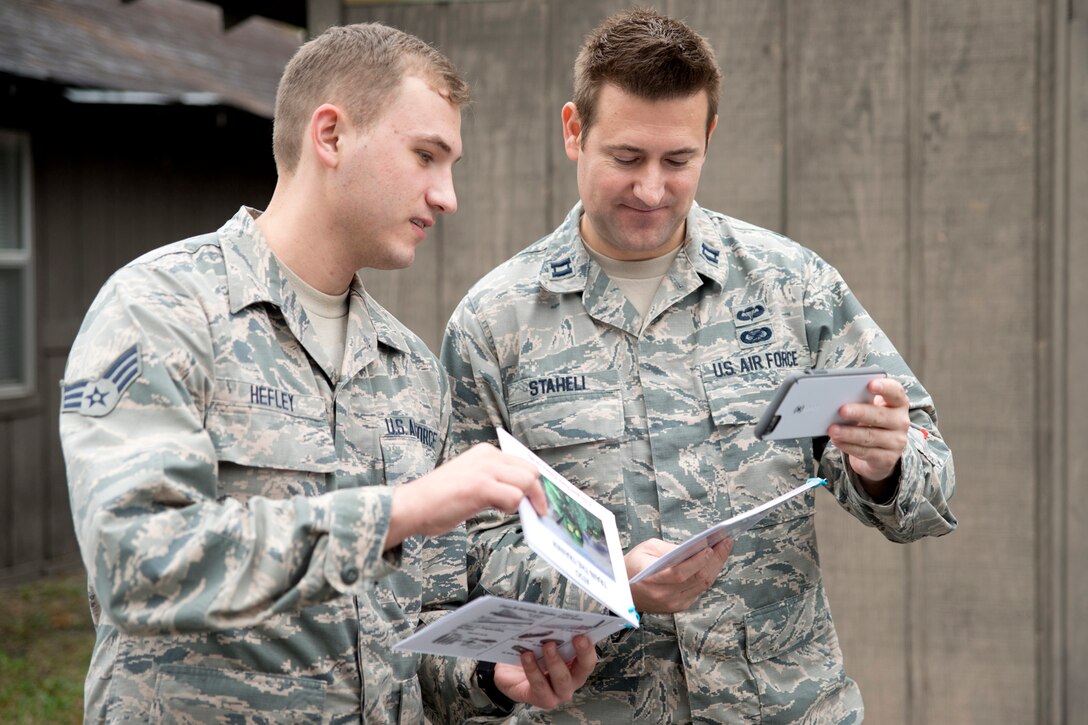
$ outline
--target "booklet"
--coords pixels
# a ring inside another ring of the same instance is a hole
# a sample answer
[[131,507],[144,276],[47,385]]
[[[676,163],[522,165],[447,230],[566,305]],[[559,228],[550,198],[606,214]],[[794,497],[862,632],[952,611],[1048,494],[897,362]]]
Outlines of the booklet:
[[569,482],[503,429],[497,430],[503,452],[520,457],[533,463],[541,474],[541,482],[547,496],[548,512],[539,516],[527,498],[523,499],[518,509],[526,543],[540,556],[587,593],[634,627],[638,627],[638,619],[633,602],[614,514]]
[[594,644],[626,626],[625,620],[609,615],[568,610],[491,596],[483,596],[470,602],[394,645],[393,649],[519,665],[522,652],[530,651],[541,661],[545,642],[554,641],[559,647],[559,654],[565,660],[571,660],[575,655],[572,639],[579,634],[586,634]]
[[757,507],[719,523],[692,537],[641,571],[630,580],[632,584],[659,571],[681,562],[703,550],[714,546],[727,538],[735,538],[749,529],[761,520],[771,510],[798,495],[817,486],[826,485],[826,481],[819,478],[809,478],[805,483]]
[[582,612],[490,596],[479,597],[394,645],[394,649],[518,665],[521,652],[530,651],[541,661],[545,642],[555,640],[564,659],[574,657],[573,637],[585,633],[594,643],[625,627],[640,626],[629,585],[679,562],[727,538],[735,538],[758,522],[766,513],[793,497],[826,482],[814,477],[791,491],[694,536],[628,581],[614,515],[564,478],[502,428],[497,430],[502,451],[530,461],[538,469],[548,502],[548,513],[539,516],[527,498],[522,500],[518,509],[525,542],[543,559],[609,610],[611,614]]

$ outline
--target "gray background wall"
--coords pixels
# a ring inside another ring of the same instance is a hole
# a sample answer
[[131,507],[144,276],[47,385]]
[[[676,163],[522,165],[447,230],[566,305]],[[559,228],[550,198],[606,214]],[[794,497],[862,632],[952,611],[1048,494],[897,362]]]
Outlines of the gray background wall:
[[[1088,613],[1088,509],[1078,486],[1088,468],[1084,442],[1086,397],[1079,373],[1088,357],[1085,329],[1088,295],[1080,278],[1088,266],[1088,1],[1068,0],[673,0],[645,3],[687,20],[713,42],[725,73],[719,123],[697,199],[704,205],[787,233],[836,265],[936,398],[942,429],[955,451],[959,488],[952,503],[962,525],[952,536],[902,547],[887,542],[821,498],[818,522],[825,573],[849,670],[862,686],[870,723],[1088,723],[1088,634],[1080,622]],[[377,7],[310,0],[311,26],[378,19],[419,35],[445,50],[471,80],[476,99],[463,128],[466,156],[456,174],[461,212],[444,223],[409,271],[368,275],[371,290],[435,346],[452,307],[481,274],[557,225],[576,198],[573,166],[562,153],[559,109],[570,93],[570,69],[581,39],[603,16],[628,4],[609,0],[507,0]]]

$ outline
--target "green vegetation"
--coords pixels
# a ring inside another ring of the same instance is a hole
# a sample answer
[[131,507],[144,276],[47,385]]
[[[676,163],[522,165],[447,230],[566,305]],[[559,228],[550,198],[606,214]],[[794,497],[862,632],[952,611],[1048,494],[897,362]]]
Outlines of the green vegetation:
[[55,723],[82,723],[83,684],[94,642],[94,634],[86,599],[84,574],[80,573],[47,578],[11,589],[0,589],[0,722],[8,724]]

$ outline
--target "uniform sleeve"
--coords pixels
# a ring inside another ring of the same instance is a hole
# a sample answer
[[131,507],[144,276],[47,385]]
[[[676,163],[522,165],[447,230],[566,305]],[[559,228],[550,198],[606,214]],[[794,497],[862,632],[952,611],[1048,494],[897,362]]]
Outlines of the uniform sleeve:
[[[85,566],[104,613],[117,628],[130,633],[191,632],[250,626],[270,616],[372,586],[374,580],[396,569],[397,555],[383,555],[392,495],[383,487],[342,490],[324,495],[276,500],[255,496],[244,502],[219,495],[216,451],[203,425],[213,369],[209,322],[199,299],[166,272],[127,268],[110,280],[92,306],[72,348],[63,385],[65,403],[59,419],[75,528]],[[124,387],[106,412],[88,403],[87,387],[119,376],[105,376],[128,350],[135,350],[136,365],[119,384]]]
[[868,496],[840,450],[828,443],[819,462],[819,474],[825,478],[841,506],[865,524],[876,527],[888,540],[905,543],[929,536],[940,536],[955,530],[957,522],[948,505],[955,488],[955,476],[952,455],[937,427],[937,414],[932,400],[888,338],[861,306],[837,271],[814,254],[810,261],[805,303],[806,331],[817,369],[878,365],[904,386],[910,401],[911,426],[900,464],[900,478],[894,498],[886,503],[877,503]]

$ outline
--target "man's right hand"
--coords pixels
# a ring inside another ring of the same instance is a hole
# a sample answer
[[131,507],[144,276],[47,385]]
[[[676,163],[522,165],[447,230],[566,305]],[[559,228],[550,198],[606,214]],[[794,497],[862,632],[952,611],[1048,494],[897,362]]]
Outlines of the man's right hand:
[[417,480],[396,487],[393,493],[390,525],[385,544],[387,550],[399,545],[403,540],[416,535],[433,536],[445,533],[482,510],[494,508],[510,513],[516,511],[522,499],[528,496],[536,511],[542,515],[547,511],[546,497],[539,479],[539,473],[532,463],[500,451],[490,444],[479,444]]
[[585,634],[574,637],[575,658],[567,664],[563,661],[554,642],[545,643],[543,650],[545,669],[541,669],[532,653],[522,653],[520,667],[502,664],[495,665],[495,684],[502,693],[515,702],[523,702],[544,709],[551,709],[571,701],[576,690],[584,685],[597,663],[598,657],[591,640]]
[[[686,611],[702,593],[712,585],[722,570],[733,548],[733,540],[725,539],[713,547],[704,550],[673,566],[658,572],[632,585],[631,590],[635,606],[639,612],[656,613],[674,613]],[[655,538],[644,541],[630,550],[624,558],[629,578],[633,577],[657,559],[675,549],[676,545]]]

